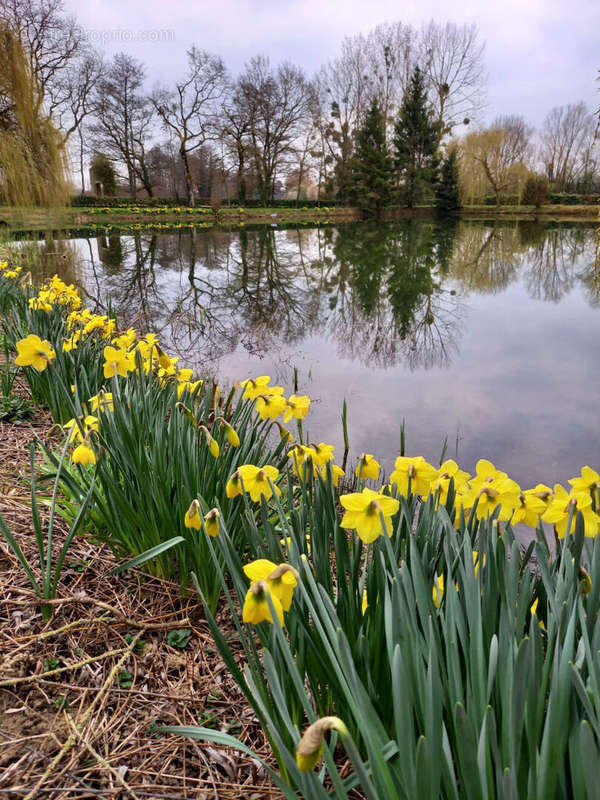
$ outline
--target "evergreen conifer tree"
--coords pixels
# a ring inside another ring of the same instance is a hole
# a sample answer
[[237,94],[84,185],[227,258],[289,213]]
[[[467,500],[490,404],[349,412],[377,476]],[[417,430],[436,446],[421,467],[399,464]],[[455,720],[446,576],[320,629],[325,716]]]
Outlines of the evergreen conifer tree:
[[459,193],[459,174],[457,160],[456,150],[452,149],[442,163],[440,174],[439,181],[436,187],[436,206],[438,213],[447,215],[456,213],[460,206]]
[[424,76],[420,68],[416,66],[412,74],[409,85],[404,95],[394,133],[395,162],[406,205],[410,208],[421,199],[425,188],[433,185],[437,177],[439,133],[432,110],[428,102]]
[[374,97],[357,133],[355,151],[350,166],[348,195],[351,201],[367,215],[379,217],[382,208],[391,202],[393,193],[393,163],[387,149],[384,118],[378,102]]

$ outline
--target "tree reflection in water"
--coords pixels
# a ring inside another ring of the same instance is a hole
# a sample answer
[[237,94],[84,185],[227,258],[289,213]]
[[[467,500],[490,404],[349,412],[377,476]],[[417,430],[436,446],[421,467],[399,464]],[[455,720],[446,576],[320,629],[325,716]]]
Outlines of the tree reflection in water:
[[345,224],[336,228],[288,229],[265,227],[234,229],[181,229],[172,234],[136,232],[120,235],[113,229],[77,245],[83,258],[82,279],[88,294],[100,308],[112,307],[123,324],[159,333],[165,344],[192,364],[209,367],[238,348],[255,355],[283,353],[286,347],[315,335],[335,341],[338,355],[373,367],[386,368],[403,363],[411,369],[448,366],[458,351],[470,294],[499,294],[520,279],[532,298],[557,303],[581,280],[591,305],[599,302],[598,267],[594,268],[594,229],[584,227],[544,226],[532,221],[488,224],[467,222],[405,221],[401,222]]

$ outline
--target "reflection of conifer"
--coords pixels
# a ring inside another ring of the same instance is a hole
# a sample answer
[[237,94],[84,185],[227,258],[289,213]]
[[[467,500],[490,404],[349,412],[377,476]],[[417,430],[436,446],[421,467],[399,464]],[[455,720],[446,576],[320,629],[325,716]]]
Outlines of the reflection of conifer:
[[392,179],[393,165],[387,150],[384,118],[376,98],[374,97],[357,134],[355,153],[350,165],[349,186],[349,197],[352,203],[359,207],[366,215],[380,217],[381,209],[391,202],[393,188]]
[[457,222],[452,216],[447,219],[440,222],[435,231],[435,255],[439,271],[443,276],[448,273],[453,255],[457,230]]
[[432,268],[435,264],[434,249],[435,240],[431,226],[420,224],[410,221],[397,240],[397,244],[388,281],[388,291],[395,322],[401,339],[405,339],[410,334],[417,308],[423,298],[432,294],[437,289],[432,274]]
[[459,172],[458,168],[456,150],[452,149],[446,158],[442,162],[439,181],[436,187],[436,207],[439,214],[446,215],[452,215],[457,213],[460,207],[459,192]]
[[405,201],[408,207],[412,208],[414,204],[421,201],[426,188],[433,186],[437,178],[438,160],[437,154],[439,138],[433,112],[428,102],[424,76],[418,65],[414,70],[408,87],[404,95],[394,133],[395,161]]

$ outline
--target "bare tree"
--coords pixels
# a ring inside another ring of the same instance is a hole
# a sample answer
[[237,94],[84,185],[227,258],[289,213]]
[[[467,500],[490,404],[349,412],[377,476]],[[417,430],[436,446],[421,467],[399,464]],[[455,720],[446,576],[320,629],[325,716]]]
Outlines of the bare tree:
[[302,70],[289,63],[283,63],[274,70],[270,66],[268,58],[259,55],[250,61],[238,82],[238,89],[235,95],[241,116],[245,116],[248,122],[248,148],[255,167],[261,200],[266,204],[273,200],[276,181],[284,160],[292,151],[304,121],[310,112],[313,90]]
[[553,108],[545,118],[541,133],[541,157],[547,177],[557,190],[563,191],[572,186],[587,163],[589,169],[590,152],[594,136],[594,117],[583,102]]
[[191,172],[189,158],[190,154],[203,146],[215,131],[215,122],[217,111],[217,104],[223,95],[226,87],[226,69],[220,57],[212,55],[193,46],[188,52],[188,69],[183,79],[176,83],[174,90],[156,89],[153,94],[152,102],[163,125],[179,143],[179,154],[183,164],[188,201],[191,206],[195,205],[197,191]]
[[476,117],[483,107],[485,98],[484,90],[486,79],[483,58],[485,45],[478,40],[478,32],[475,24],[458,26],[454,23],[448,22],[443,26],[433,20],[421,30],[421,60],[430,84],[430,99],[436,111],[440,137],[449,132],[457,125]]
[[153,116],[153,105],[143,91],[143,85],[145,74],[144,66],[138,61],[120,52],[115,56],[112,63],[105,71],[101,80],[96,83],[94,94],[93,122],[90,129],[95,149],[105,153],[116,163],[120,163],[125,166],[130,195],[135,198],[138,179],[150,197],[153,193],[147,162],[146,149],[152,132]]

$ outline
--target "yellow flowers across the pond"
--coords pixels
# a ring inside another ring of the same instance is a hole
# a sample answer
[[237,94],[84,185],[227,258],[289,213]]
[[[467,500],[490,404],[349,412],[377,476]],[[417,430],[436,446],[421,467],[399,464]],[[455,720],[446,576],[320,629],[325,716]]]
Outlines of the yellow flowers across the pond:
[[393,531],[392,518],[398,511],[400,504],[398,500],[387,495],[381,494],[365,487],[360,493],[353,493],[340,496],[340,502],[346,511],[341,521],[341,526],[348,529],[354,529],[363,542],[368,543],[373,541],[384,533],[384,524],[387,535],[391,536]]
[[46,369],[47,365],[57,356],[51,344],[47,340],[43,340],[37,335],[31,334],[16,343],[17,353],[15,360],[15,364],[19,366],[32,366],[40,372]]

